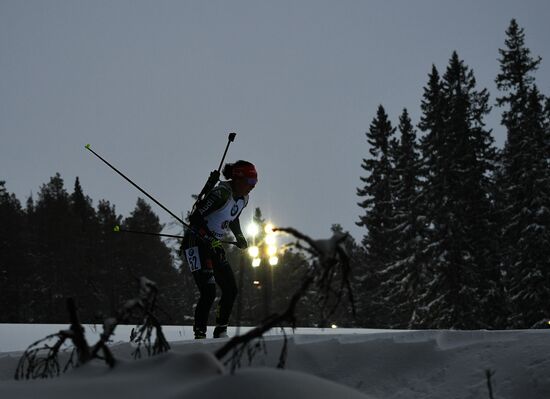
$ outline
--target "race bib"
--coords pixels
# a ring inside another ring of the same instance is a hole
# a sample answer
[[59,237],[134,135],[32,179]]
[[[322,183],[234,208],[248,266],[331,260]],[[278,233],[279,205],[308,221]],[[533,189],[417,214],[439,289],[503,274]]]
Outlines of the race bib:
[[185,250],[186,259],[191,272],[194,272],[201,269],[201,264],[199,254],[199,250],[197,246],[193,247],[192,247]]

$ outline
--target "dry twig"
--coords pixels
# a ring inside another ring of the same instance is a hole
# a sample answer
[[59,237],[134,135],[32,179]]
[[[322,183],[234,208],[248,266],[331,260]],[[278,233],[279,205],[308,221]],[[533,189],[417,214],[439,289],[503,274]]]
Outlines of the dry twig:
[[[73,298],[68,298],[67,305],[71,323],[69,329],[60,331],[34,343],[24,352],[18,364],[15,374],[15,379],[25,379],[48,378],[60,375],[59,353],[64,344],[68,342],[72,343],[73,350],[63,369],[63,373],[73,367],[77,367],[86,363],[93,359],[103,359],[111,368],[115,366],[116,361],[107,344],[119,324],[128,322],[138,316],[142,317],[142,323],[134,329],[130,340],[137,345],[133,357],[141,357],[141,347],[145,347],[149,356],[167,351],[170,347],[162,331],[161,324],[154,315],[158,290],[154,282],[142,276],[140,280],[139,297],[126,301],[115,317],[104,319],[103,330],[98,341],[91,348],[85,338],[84,329],[78,319],[76,307]],[[153,329],[157,332],[154,343],[150,343]],[[57,341],[52,345],[47,343],[56,337]]]

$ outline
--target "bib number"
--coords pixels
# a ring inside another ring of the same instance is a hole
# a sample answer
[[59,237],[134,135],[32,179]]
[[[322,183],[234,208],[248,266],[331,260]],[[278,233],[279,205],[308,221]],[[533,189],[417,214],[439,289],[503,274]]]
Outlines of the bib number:
[[199,254],[199,250],[197,246],[186,249],[185,252],[186,258],[189,268],[191,272],[194,272],[201,269],[201,264]]

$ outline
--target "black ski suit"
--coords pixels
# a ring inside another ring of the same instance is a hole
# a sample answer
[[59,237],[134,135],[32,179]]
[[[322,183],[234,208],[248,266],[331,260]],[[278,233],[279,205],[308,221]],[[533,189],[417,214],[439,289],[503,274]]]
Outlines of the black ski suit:
[[[216,313],[216,324],[224,326],[228,324],[234,302],[238,293],[236,281],[231,267],[225,256],[223,248],[213,249],[209,241],[200,238],[203,236],[221,238],[220,236],[228,226],[237,238],[237,242],[244,240],[244,247],[246,243],[242,234],[238,217],[248,201],[247,197],[234,198],[229,183],[223,182],[217,185],[203,200],[198,203],[189,219],[191,228],[198,234],[188,231],[185,235],[183,241],[183,248],[186,252],[186,259],[200,293],[199,299],[195,309],[194,331],[196,335],[206,334],[209,313],[216,296],[216,282],[221,290],[221,297],[218,303]],[[239,203],[241,206],[233,205],[233,209],[228,211],[229,216],[236,207],[238,213],[229,217],[234,220],[224,220],[225,216],[223,212],[234,203]],[[219,222],[219,226],[213,220]]]

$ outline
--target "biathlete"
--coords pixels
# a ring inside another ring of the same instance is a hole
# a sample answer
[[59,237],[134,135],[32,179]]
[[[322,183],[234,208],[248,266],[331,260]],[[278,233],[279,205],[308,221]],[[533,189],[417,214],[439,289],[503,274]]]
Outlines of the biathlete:
[[247,206],[250,192],[258,182],[256,167],[250,162],[241,160],[231,164],[226,164],[221,172],[228,181],[221,181],[196,204],[189,218],[191,231],[187,231],[183,240],[183,247],[188,264],[200,293],[199,299],[195,309],[193,330],[196,339],[206,338],[207,324],[210,311],[216,295],[216,282],[221,290],[221,297],[217,306],[216,317],[216,326],[213,333],[213,338],[227,337],[227,328],[233,305],[238,292],[233,271],[225,256],[225,252],[220,241],[229,230],[235,235],[238,248],[246,249],[248,245],[240,226],[239,217],[243,209]]

